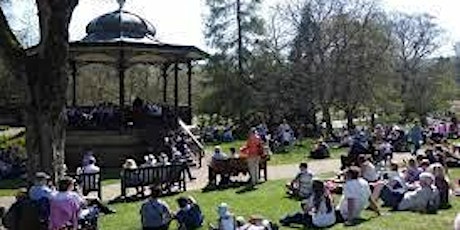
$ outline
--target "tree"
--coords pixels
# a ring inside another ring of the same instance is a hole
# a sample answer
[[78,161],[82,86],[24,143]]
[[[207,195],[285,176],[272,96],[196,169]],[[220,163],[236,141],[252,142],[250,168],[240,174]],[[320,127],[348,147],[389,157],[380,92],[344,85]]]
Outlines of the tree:
[[25,79],[27,99],[25,107],[26,117],[26,144],[27,145],[29,174],[38,171],[45,171],[57,178],[63,173],[65,138],[65,108],[67,88],[68,42],[69,33],[68,28],[73,11],[79,0],[36,0],[40,31],[40,40],[37,46],[27,52],[23,49],[12,32],[2,8],[0,12],[0,54],[3,60],[8,60],[8,68],[14,75]]
[[424,68],[427,63],[425,60],[431,56],[440,46],[440,40],[442,35],[442,31],[439,26],[435,22],[435,18],[427,14],[396,14],[393,18],[392,30],[396,60],[396,71],[401,81],[401,94],[403,99],[406,116],[410,105],[407,103],[410,103],[408,99],[409,87],[410,82],[416,82],[415,78],[419,77]]
[[207,4],[209,8],[209,14],[207,19],[205,36],[209,45],[217,51],[215,55],[211,58],[206,68],[207,78],[204,83],[212,88],[207,91],[207,96],[203,98],[202,105],[202,111],[222,113],[238,116],[244,116],[250,107],[253,80],[252,70],[250,70],[251,53],[259,38],[264,33],[263,20],[258,17],[256,13],[260,4],[260,0],[207,0]]
[[424,61],[426,67],[420,70],[419,75],[410,79],[405,97],[406,103],[406,113],[415,113],[420,117],[423,122],[428,114],[428,113],[440,110],[444,110],[450,108],[450,103],[454,98],[456,94],[455,73],[454,64],[449,58],[437,58],[439,59],[427,60]]
[[335,59],[335,66],[337,70],[337,76],[341,76],[342,80],[337,80],[337,93],[339,106],[345,111],[349,128],[353,126],[353,120],[359,107],[366,107],[375,110],[376,93],[379,87],[385,86],[377,84],[379,78],[385,77],[389,69],[388,67],[391,41],[386,18],[382,10],[371,2],[368,5],[364,0],[362,4],[356,5],[351,13],[338,17],[339,39],[337,45],[339,51]]

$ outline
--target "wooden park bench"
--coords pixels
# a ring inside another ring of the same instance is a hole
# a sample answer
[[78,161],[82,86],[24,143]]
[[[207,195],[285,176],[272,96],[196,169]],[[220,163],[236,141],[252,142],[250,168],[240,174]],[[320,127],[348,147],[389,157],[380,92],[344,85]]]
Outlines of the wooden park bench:
[[101,181],[102,177],[100,172],[98,173],[90,173],[92,174],[87,173],[77,174],[73,175],[81,189],[84,196],[86,196],[91,192],[97,192],[97,194],[98,198],[102,200],[102,192],[101,187],[102,189]]
[[[230,158],[225,160],[215,160],[211,162],[208,166],[208,175],[209,185],[214,186],[218,186],[217,180],[217,176],[220,175],[221,180],[223,175],[227,175],[231,176],[233,175],[237,175],[241,173],[245,174],[249,172],[247,163],[245,158]],[[266,157],[261,158],[259,165],[259,178],[262,178],[261,174],[263,173],[263,179],[267,182],[267,163],[269,160],[269,156],[264,156]]]
[[142,188],[142,193],[144,188],[144,187],[157,186],[167,190],[169,192],[171,191],[172,187],[177,186],[179,190],[186,191],[186,182],[185,177],[186,163],[182,164],[176,164],[160,165],[151,167],[147,167],[135,169],[126,169],[122,170],[121,175],[121,193],[122,197],[126,197],[128,187],[129,188]]

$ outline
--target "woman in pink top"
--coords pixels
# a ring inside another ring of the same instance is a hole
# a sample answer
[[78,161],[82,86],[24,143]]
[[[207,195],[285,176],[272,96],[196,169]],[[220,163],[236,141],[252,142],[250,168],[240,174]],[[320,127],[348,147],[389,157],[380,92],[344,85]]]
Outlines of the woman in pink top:
[[65,229],[70,230],[77,230],[78,226],[78,218],[81,207],[84,203],[84,201],[80,195],[75,192],[73,192],[74,188],[74,180],[70,178],[66,178],[59,181],[58,186],[58,193],[54,195],[51,199],[50,204],[50,219],[49,230],[61,230]]

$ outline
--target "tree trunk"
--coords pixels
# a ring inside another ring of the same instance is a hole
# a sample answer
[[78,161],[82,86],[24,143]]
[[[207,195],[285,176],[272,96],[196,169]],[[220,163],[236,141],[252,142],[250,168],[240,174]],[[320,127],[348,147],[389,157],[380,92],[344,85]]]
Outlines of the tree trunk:
[[325,104],[323,104],[322,107],[323,119],[325,123],[326,121],[326,133],[330,138],[333,134],[333,129],[331,117],[329,106]]
[[77,0],[61,0],[57,1],[37,0],[37,4],[40,23],[41,35],[41,39],[36,52],[28,57],[26,62],[27,98],[25,111],[26,113],[26,145],[29,159],[28,166],[29,177],[38,171],[44,171],[50,174],[55,180],[64,175],[65,171],[64,163],[65,157],[65,132],[66,116],[65,111],[68,81],[68,51],[69,47],[68,42],[68,28],[71,16],[74,9],[78,2]]

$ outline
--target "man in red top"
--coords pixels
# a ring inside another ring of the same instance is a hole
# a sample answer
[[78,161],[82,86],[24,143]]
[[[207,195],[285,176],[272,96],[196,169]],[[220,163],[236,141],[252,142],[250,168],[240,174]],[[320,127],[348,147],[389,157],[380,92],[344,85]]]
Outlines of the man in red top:
[[242,157],[245,157],[247,161],[249,173],[250,174],[251,180],[250,186],[253,187],[258,184],[259,170],[259,165],[260,159],[263,154],[263,147],[262,142],[255,129],[253,128],[252,128],[249,134],[249,136],[246,145],[240,149]]

